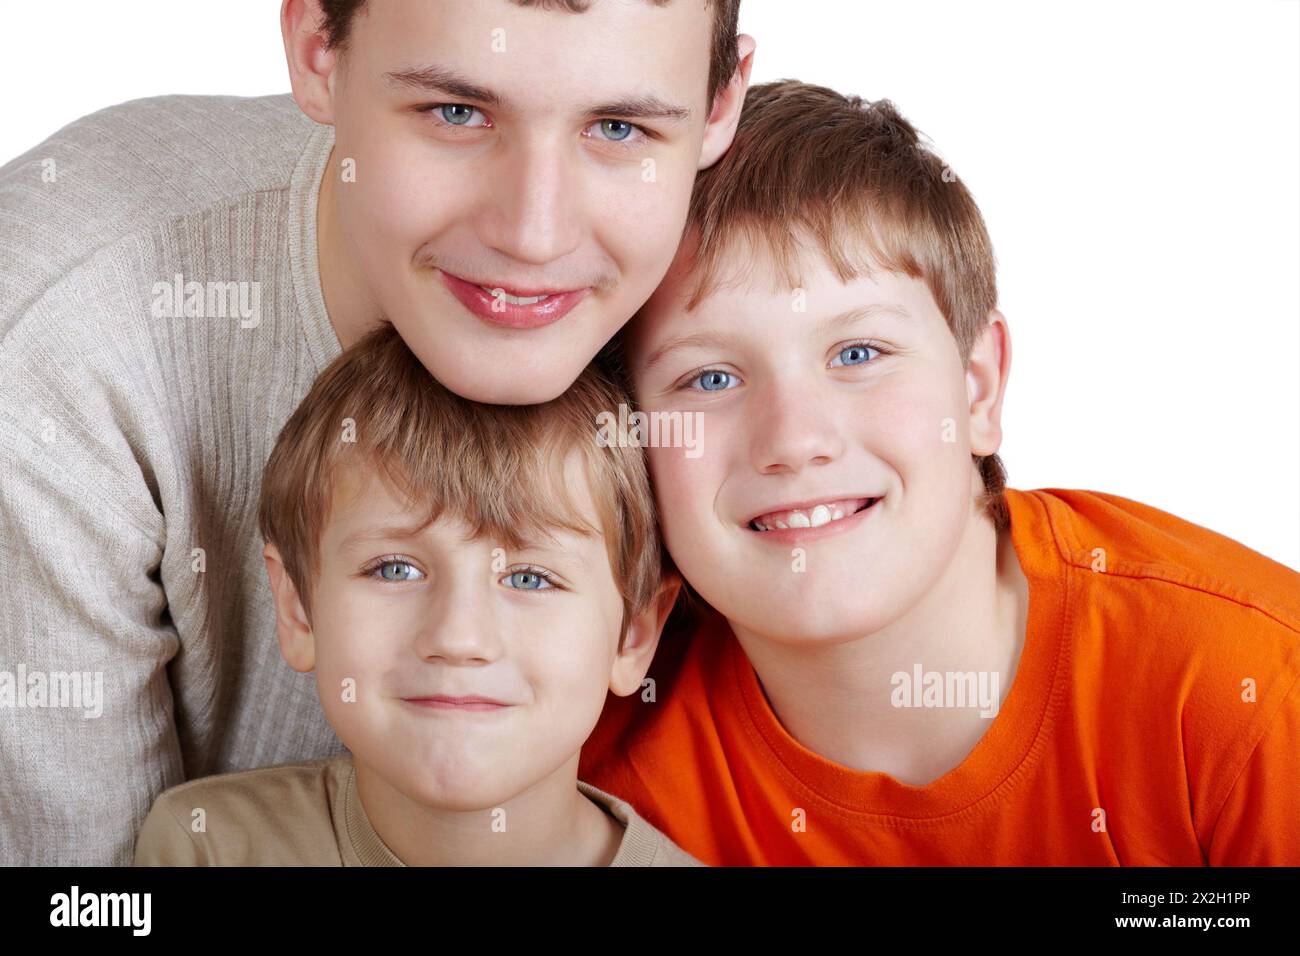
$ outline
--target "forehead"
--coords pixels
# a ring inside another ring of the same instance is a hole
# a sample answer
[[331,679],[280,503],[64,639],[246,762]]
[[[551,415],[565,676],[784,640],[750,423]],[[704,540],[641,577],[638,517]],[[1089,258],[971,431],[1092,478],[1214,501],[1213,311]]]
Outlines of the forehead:
[[[443,532],[466,544],[472,541],[472,528],[462,515],[449,510],[442,513],[434,524],[417,531],[427,514],[427,509],[410,501],[387,481],[377,468],[362,468],[354,466],[340,466],[334,478],[332,499],[322,539],[334,549],[380,529],[409,532],[412,536]],[[535,509],[541,528],[525,543],[529,550],[571,552],[590,563],[591,557],[604,548],[601,536],[582,534],[559,527],[546,527],[549,509],[554,507],[556,488],[520,492]],[[602,526],[581,456],[576,449],[570,451],[555,479],[582,520],[597,528]]]
[[547,112],[568,112],[578,104],[622,101],[631,96],[689,98],[692,110],[699,115],[707,89],[713,10],[702,0],[675,0],[662,6],[643,0],[594,0],[583,13],[534,5],[522,6],[508,0],[426,0],[416,3],[403,0],[371,0],[353,24],[350,44],[378,84],[389,88],[382,78],[391,72],[417,71],[430,66],[452,71],[502,96],[503,108]]
[[712,289],[691,310],[687,307],[701,277],[695,268],[693,238],[684,241],[667,275],[645,306],[634,317],[623,332],[624,347],[632,367],[639,368],[670,340],[715,330],[729,335],[764,332],[812,329],[817,322],[855,309],[890,320],[901,318],[891,313],[906,313],[910,335],[943,334],[948,327],[925,281],[879,267],[865,246],[844,252],[857,267],[857,276],[842,280],[811,238],[801,236],[797,245],[801,251],[791,264],[795,273],[788,276],[767,245],[738,237],[726,245],[717,261]]

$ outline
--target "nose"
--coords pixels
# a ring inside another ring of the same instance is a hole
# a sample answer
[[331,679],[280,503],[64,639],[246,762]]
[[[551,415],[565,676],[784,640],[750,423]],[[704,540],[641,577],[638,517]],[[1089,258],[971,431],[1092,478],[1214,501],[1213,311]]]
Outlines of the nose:
[[471,592],[475,589],[451,583],[434,597],[415,632],[413,648],[423,661],[440,660],[446,663],[471,665],[489,663],[501,657],[503,645],[497,615],[491,603]]
[[493,169],[487,170],[488,208],[479,221],[480,238],[487,246],[514,260],[532,265],[545,265],[575,251],[581,240],[581,197],[575,181],[579,165],[556,138],[547,135],[534,137],[511,144],[503,153]]
[[841,456],[844,450],[843,434],[831,411],[830,396],[823,399],[815,389],[793,384],[775,387],[768,393],[765,408],[752,420],[753,438],[751,445],[752,465],[763,474],[796,473],[808,466],[826,464]]

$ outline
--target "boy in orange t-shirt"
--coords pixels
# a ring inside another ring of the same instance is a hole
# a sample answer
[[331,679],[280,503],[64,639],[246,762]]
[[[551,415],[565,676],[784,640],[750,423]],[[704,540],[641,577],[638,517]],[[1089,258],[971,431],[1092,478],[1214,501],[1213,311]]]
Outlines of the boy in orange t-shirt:
[[687,235],[665,282],[625,332],[620,346],[639,406],[629,439],[647,444],[667,551],[698,599],[661,643],[641,694],[611,697],[579,763],[581,777],[628,800],[681,847],[709,864],[1184,865],[1300,864],[1300,574],[1220,535],[1133,500],[1084,490],[1008,488],[997,452],[1012,349],[1006,320],[997,309],[993,254],[981,215],[969,193],[887,101],[870,103],[790,80],[750,88],[732,151],[698,178]]

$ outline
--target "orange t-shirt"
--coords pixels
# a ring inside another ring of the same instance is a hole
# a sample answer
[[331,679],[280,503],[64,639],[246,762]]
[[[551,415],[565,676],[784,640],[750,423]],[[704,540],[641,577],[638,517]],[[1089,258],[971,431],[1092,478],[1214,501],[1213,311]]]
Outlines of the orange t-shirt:
[[1300,574],[1223,536],[1136,501],[1086,490],[1007,490],[1013,544],[1030,587],[1026,639],[1011,687],[987,731],[960,765],[923,787],[907,786],[885,773],[858,771],[823,758],[789,735],[773,712],[752,667],[723,617],[711,611],[688,637],[662,643],[649,672],[656,684],[655,702],[613,696],[581,754],[579,778],[625,799],[683,849],[712,865],[1300,865]]

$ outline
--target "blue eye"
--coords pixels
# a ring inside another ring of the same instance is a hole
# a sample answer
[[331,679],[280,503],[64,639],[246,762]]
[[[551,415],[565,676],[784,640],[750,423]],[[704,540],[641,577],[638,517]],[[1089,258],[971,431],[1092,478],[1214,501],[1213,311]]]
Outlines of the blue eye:
[[[881,350],[862,343],[856,343],[842,349],[835,358],[842,360],[839,364],[848,366],[862,364],[868,361],[867,353],[872,352],[883,354]],[[832,367],[836,366],[836,361],[832,360]]]
[[400,581],[417,580],[424,575],[410,563],[403,560],[391,559],[384,561],[373,568],[370,573],[378,571],[381,578],[388,581]]
[[628,122],[614,119],[602,119],[592,125],[588,130],[599,127],[600,133],[600,139],[610,143],[625,144],[635,141],[633,134],[637,132],[645,133],[637,126]]
[[546,590],[554,587],[547,573],[539,569],[536,570],[523,570],[515,571],[508,575],[509,586],[514,589],[525,590]]
[[701,390],[712,391],[727,390],[727,381],[737,379],[732,373],[720,370],[705,370],[694,377],[690,380],[689,387],[700,382]]
[[442,104],[436,108],[440,117],[448,124],[460,126],[480,126],[484,123],[470,124],[471,119],[481,111],[473,107],[465,104],[456,104]]
[[623,121],[615,120],[600,120],[602,132],[606,133],[609,139],[619,141],[626,139],[631,133],[633,129],[632,124]]

